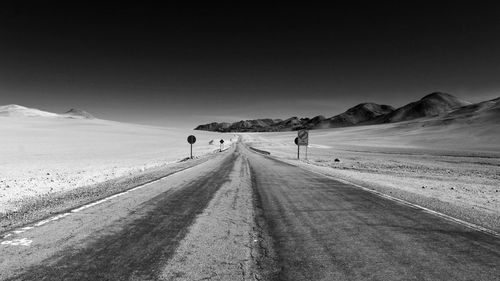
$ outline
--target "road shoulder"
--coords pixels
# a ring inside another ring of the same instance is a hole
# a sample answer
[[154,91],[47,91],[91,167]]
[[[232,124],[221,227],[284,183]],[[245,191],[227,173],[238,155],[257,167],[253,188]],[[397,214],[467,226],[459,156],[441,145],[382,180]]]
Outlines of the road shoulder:
[[15,211],[4,213],[0,213],[0,237],[4,234],[13,229],[38,221],[42,220],[59,213],[63,213],[75,208],[100,200],[118,193],[126,191],[145,184],[165,177],[200,164],[218,156],[214,154],[209,154],[194,160],[178,162],[158,168],[147,170],[140,173],[120,177],[90,186],[85,186],[65,192],[50,194],[43,196],[25,199],[19,202],[19,208]]

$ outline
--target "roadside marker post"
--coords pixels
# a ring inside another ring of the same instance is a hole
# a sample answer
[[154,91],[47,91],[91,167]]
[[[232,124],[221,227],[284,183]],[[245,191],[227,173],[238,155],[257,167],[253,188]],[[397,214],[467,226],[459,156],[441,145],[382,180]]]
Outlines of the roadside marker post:
[[[298,147],[302,146],[300,145],[306,146],[306,161],[307,159],[308,141],[308,131],[306,130],[299,130],[298,133],[298,137],[296,138],[297,142],[296,143]],[[299,147],[298,149],[298,156],[297,158],[299,159]]]
[[224,140],[222,138],[220,141],[220,152],[222,152]]
[[188,136],[187,140],[190,145],[190,159],[193,159],[193,148],[192,150],[193,145],[196,141],[196,137],[193,135],[189,135],[191,136]]
[[298,138],[297,136],[294,140],[294,142],[297,146],[297,159],[300,159],[300,146],[298,144]]

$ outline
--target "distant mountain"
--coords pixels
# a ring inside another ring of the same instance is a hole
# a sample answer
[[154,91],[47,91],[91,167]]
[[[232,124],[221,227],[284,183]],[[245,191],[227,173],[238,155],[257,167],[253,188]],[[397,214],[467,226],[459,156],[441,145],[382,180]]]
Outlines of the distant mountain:
[[500,112],[499,99],[473,104],[446,93],[439,92],[435,92],[425,96],[421,99],[396,109],[389,105],[382,105],[374,103],[362,103],[355,106],[342,113],[329,118],[320,115],[313,118],[304,118],[292,117],[285,120],[275,119],[262,119],[241,121],[233,123],[212,123],[196,127],[195,130],[203,130],[223,132],[259,132],[286,131],[304,129],[319,129],[388,123],[393,123],[412,120],[420,118],[433,118],[437,116],[450,119],[465,118],[488,118],[499,121]]
[[373,120],[378,117],[386,115],[393,112],[395,110],[392,106],[386,105],[381,105],[373,103],[363,103],[353,107],[349,109],[345,112],[338,115],[332,117],[322,122],[324,125],[327,121],[329,123],[320,127],[325,128],[329,128],[351,126],[364,123]]
[[232,124],[230,123],[225,122],[221,123],[214,122],[209,124],[201,125],[197,126],[195,130],[214,131],[219,132],[223,132],[227,131],[227,128]]
[[472,103],[461,100],[447,93],[435,92],[424,97],[418,101],[410,103],[384,116],[380,121],[383,123],[391,123],[412,120],[417,118],[437,116],[451,111],[464,106],[470,105]]
[[44,111],[38,109],[25,107],[18,105],[12,104],[10,105],[0,106],[0,116],[6,117],[27,118],[35,118],[39,117],[48,118],[68,118],[91,119],[95,119],[92,115],[85,111],[76,109],[72,109],[63,114],[58,114],[50,112]]
[[312,129],[327,128],[351,126],[371,120],[377,117],[394,111],[394,107],[387,105],[381,105],[373,103],[363,103],[351,108],[341,114],[329,118],[319,115],[313,118],[304,118],[292,117],[285,120],[277,119],[262,119],[241,121],[233,123],[211,123],[203,125],[199,125],[195,130],[202,130],[224,132],[261,132],[286,131],[304,129]]
[[94,119],[96,118],[89,113],[83,110],[77,109],[72,108],[63,114],[69,117],[81,118],[88,119]]
[[39,109],[29,108],[13,104],[10,105],[0,106],[0,116],[9,117],[58,117],[59,115],[54,113],[38,110]]
[[446,122],[451,123],[466,122],[470,124],[488,124],[488,123],[497,125],[500,124],[500,98],[490,100],[461,107],[447,114],[443,115],[440,119]]
[[240,121],[232,123],[225,123],[227,122],[217,123],[215,122],[203,125],[200,125],[195,128],[195,130],[201,130],[223,132],[241,132],[264,131],[271,131],[273,127],[279,123],[283,121],[279,119],[257,119],[253,120]]

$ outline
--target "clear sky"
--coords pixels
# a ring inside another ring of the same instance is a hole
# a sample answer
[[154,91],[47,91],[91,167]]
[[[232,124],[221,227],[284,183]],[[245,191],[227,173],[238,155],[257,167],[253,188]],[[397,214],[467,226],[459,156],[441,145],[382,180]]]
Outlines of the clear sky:
[[13,103],[54,112],[62,112],[72,107],[86,110],[100,118],[157,125],[193,127],[198,124],[214,121],[237,121],[243,119],[263,118],[312,117],[320,114],[330,117],[362,102],[373,102],[401,106],[434,91],[444,91],[466,100],[479,101],[500,97],[500,7],[473,2],[445,4],[401,1],[378,5],[296,6],[283,5],[247,6],[208,5],[204,6],[158,6],[114,4],[91,5],[83,1],[40,2],[36,4],[20,3],[7,4],[0,9],[0,105]]

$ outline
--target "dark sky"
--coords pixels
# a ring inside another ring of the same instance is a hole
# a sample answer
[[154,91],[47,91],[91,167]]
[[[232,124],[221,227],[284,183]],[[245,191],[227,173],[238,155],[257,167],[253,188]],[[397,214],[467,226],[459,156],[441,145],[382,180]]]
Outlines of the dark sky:
[[299,6],[280,5],[254,6],[207,5],[203,6],[92,5],[82,1],[51,2],[41,1],[37,4],[2,4],[0,11],[0,104],[18,104],[60,113],[72,107],[86,110],[101,118],[158,125],[192,127],[198,123],[268,117],[275,118],[314,116],[320,114],[330,117],[356,104],[369,101],[400,106],[434,91],[444,91],[470,101],[480,101],[500,96],[500,7],[475,3],[463,4],[407,3],[403,1],[377,5]]

